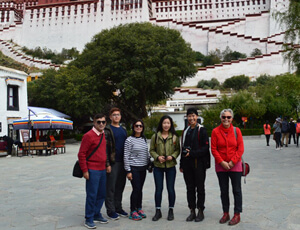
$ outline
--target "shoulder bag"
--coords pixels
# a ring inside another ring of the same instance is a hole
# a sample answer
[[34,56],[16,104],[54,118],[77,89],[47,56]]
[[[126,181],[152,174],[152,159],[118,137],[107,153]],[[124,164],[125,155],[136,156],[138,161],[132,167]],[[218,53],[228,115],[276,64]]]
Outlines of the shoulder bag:
[[[80,167],[79,162],[78,160],[77,160],[73,168],[73,173],[71,174],[75,177],[81,178],[83,177],[83,173]],[[86,159],[87,162],[91,156],[96,152],[98,148],[101,144],[104,134],[105,133],[103,133],[100,139],[99,143],[89,156]]]

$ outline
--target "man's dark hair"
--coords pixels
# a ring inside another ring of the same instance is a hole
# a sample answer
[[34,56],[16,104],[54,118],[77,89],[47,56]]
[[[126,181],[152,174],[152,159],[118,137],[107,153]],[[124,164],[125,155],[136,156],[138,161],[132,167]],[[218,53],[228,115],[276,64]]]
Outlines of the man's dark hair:
[[188,116],[190,114],[194,114],[198,116],[198,113],[196,108],[189,108],[187,111],[186,115]]
[[117,111],[120,112],[121,115],[121,110],[119,109],[120,108],[114,107],[110,109],[109,115],[110,117],[113,113]]
[[106,116],[104,114],[100,113],[99,113],[95,115],[93,120],[95,121],[96,120],[100,118],[103,118],[104,117],[106,121]]

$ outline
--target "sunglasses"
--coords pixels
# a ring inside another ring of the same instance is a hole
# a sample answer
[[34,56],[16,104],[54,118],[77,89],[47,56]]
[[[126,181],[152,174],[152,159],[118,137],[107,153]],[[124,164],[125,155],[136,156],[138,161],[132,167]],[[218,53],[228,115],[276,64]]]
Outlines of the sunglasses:
[[233,117],[231,116],[222,116],[222,119],[227,119],[225,118],[230,119]]
[[136,128],[143,128],[143,125],[135,125]]
[[97,121],[97,123],[98,125],[103,124],[107,123],[105,122],[107,121]]

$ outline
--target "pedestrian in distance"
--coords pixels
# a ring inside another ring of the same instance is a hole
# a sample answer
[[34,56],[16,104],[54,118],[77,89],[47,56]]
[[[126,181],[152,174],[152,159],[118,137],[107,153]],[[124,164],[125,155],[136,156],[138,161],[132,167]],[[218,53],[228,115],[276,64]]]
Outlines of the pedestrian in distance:
[[105,134],[109,137],[109,145],[110,150],[108,155],[111,167],[111,173],[107,173],[106,192],[106,196],[105,205],[107,210],[107,214],[110,219],[114,220],[118,220],[119,216],[124,217],[128,217],[128,213],[123,210],[122,203],[123,192],[125,187],[126,181],[126,172],[124,168],[124,144],[127,137],[127,130],[120,125],[121,117],[121,109],[113,107],[109,113],[109,117],[111,121],[110,125],[106,126],[105,130]]
[[[85,221],[84,225],[91,230],[96,228],[95,222],[107,223],[107,221],[102,215],[100,211],[102,207],[105,200],[106,190],[106,173],[111,173],[111,167],[108,160],[106,149],[106,142],[105,137],[104,130],[106,123],[106,117],[102,114],[95,114],[93,121],[93,128],[89,131],[83,136],[81,144],[78,155],[79,163],[81,169],[83,173],[83,176],[86,180],[86,192],[85,215]],[[91,154],[92,154],[88,161],[85,159]]]
[[[187,115],[188,127],[183,131],[182,136],[182,142],[180,166],[180,170],[183,174],[184,180],[186,185],[188,206],[190,210],[190,214],[186,219],[187,222],[193,221],[198,222],[203,221],[204,217],[205,201],[205,187],[206,171],[210,166],[210,162],[209,141],[207,133],[206,128],[197,123],[198,115],[198,111],[194,108],[189,108],[187,111]],[[199,209],[197,215],[196,213],[195,208]]]
[[[240,214],[242,211],[242,191],[241,187],[242,167],[242,163],[241,158],[244,152],[244,146],[242,134],[239,128],[233,127],[232,122],[234,115],[232,109],[223,109],[220,114],[221,124],[212,131],[211,140],[211,148],[212,154],[215,159],[215,168],[217,175],[219,183],[221,194],[221,199],[223,211],[223,215],[219,222],[221,225],[229,221],[229,225],[237,225],[240,221]],[[234,217],[230,220],[229,210],[230,206],[229,195],[229,178],[231,181],[234,200]]]
[[132,188],[132,192],[130,198],[130,208],[131,212],[129,216],[129,219],[137,221],[147,217],[142,208],[143,188],[146,177],[146,172],[148,163],[150,159],[150,156],[146,139],[144,135],[144,125],[143,121],[139,119],[135,121],[132,125],[132,135],[126,139],[125,143],[124,152],[124,166],[127,173],[127,179],[131,182]]
[[279,116],[277,119],[276,117],[275,123],[273,125],[275,138],[276,144],[276,149],[274,150],[278,150],[282,149],[281,134],[281,119]]
[[297,121],[296,128],[297,142],[297,147],[299,147],[299,143],[300,129],[300,118],[298,118]]
[[290,127],[289,134],[289,144],[291,143],[291,139],[293,136],[294,144],[296,144],[296,136],[295,138],[296,134],[295,136],[296,132],[296,125],[294,120],[292,119],[294,118],[290,118],[289,127]]
[[155,186],[155,204],[156,210],[155,215],[151,220],[156,221],[162,217],[161,209],[162,195],[163,189],[164,175],[166,178],[166,184],[168,192],[169,208],[167,220],[172,221],[174,218],[174,213],[173,211],[175,203],[176,196],[175,192],[176,166],[177,162],[176,160],[180,153],[180,146],[179,139],[175,131],[173,120],[170,116],[166,115],[160,119],[155,135],[154,133],[152,137],[150,145],[150,153],[154,160],[154,167],[153,171]]
[[[284,118],[281,124],[281,130],[282,136],[281,143],[283,147],[284,143],[285,143],[285,147],[288,147],[288,142],[289,132],[290,126],[288,120],[287,122],[287,117],[284,117]],[[285,142],[284,141],[285,138]]]
[[267,120],[265,124],[263,125],[264,131],[264,132],[266,139],[267,146],[269,146],[269,142],[271,133],[271,127],[268,120]]

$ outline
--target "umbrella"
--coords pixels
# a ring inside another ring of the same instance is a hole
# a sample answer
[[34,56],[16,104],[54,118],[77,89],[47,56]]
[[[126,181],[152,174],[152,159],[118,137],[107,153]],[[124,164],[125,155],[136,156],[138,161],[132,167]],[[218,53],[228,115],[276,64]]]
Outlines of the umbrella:
[[55,116],[49,113],[41,112],[30,116],[30,121],[28,117],[13,121],[13,127],[15,130],[24,129],[32,129],[30,128],[43,130],[48,129],[46,130],[53,129],[67,129],[72,130],[73,128],[73,122],[69,120]]

